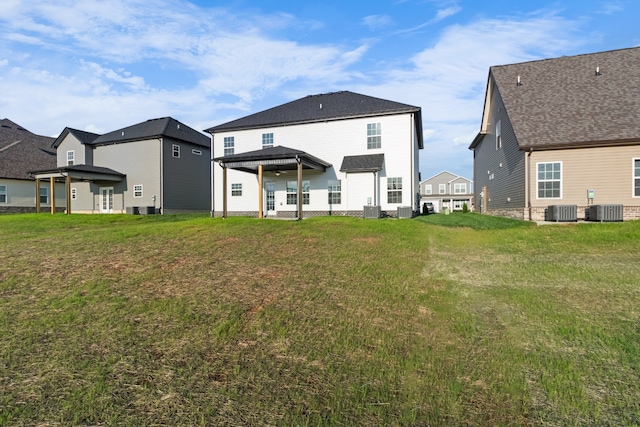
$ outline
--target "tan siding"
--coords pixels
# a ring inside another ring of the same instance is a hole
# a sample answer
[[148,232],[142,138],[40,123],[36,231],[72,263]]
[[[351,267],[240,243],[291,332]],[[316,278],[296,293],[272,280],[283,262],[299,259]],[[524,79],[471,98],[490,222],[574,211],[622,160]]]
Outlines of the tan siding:
[[[532,205],[540,207],[556,204],[574,204],[579,206],[587,204],[587,190],[591,189],[595,190],[594,204],[622,204],[626,206],[640,206],[640,198],[633,197],[633,158],[640,158],[640,145],[634,146],[601,147],[533,152],[532,156],[530,176],[531,177]],[[540,162],[555,162],[562,161],[562,199],[537,199],[536,164]]]

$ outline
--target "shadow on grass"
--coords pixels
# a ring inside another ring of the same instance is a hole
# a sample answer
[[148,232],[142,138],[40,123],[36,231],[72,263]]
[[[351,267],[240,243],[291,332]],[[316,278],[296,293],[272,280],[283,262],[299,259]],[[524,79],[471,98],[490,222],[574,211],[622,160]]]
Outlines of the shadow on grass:
[[461,213],[455,212],[448,215],[442,214],[423,215],[416,218],[416,220],[424,223],[448,227],[466,227],[478,230],[503,229],[530,227],[536,227],[535,223],[526,221],[492,216],[475,213]]

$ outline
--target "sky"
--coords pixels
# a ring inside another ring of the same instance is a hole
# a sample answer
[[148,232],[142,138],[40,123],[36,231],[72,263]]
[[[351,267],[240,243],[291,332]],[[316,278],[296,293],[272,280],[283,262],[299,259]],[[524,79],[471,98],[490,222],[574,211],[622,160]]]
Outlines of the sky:
[[198,0],[4,0],[0,1],[0,118],[7,118],[39,135],[56,136],[66,127],[102,134],[150,119],[171,116],[198,131],[309,95],[345,90],[422,107],[424,148],[420,153],[420,172],[423,180],[444,170],[472,179],[474,154],[468,148],[480,127],[489,66],[640,46],[640,1],[632,0],[519,1],[515,0],[328,0],[318,1],[238,0],[225,2]]

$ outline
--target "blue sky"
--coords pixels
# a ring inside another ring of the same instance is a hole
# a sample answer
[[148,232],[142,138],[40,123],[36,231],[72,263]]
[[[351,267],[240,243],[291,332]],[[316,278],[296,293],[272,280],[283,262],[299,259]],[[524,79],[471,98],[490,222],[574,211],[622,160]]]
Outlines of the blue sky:
[[100,134],[152,118],[170,116],[200,130],[311,94],[347,90],[422,107],[425,148],[421,153],[420,168],[423,180],[443,170],[472,178],[472,152],[467,149],[479,129],[489,66],[640,46],[640,3],[636,0],[576,1],[377,0],[272,1],[244,0],[224,2],[197,0],[1,0],[0,11],[0,118],[8,118],[37,134],[56,136],[67,126]]

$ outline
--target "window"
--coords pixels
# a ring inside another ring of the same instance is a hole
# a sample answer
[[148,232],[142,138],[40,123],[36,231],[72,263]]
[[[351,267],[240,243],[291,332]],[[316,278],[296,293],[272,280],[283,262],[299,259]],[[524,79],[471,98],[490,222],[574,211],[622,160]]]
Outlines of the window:
[[467,190],[466,189],[466,183],[454,183],[454,194],[465,194]]
[[439,194],[445,194],[446,190],[446,185],[444,184],[439,184]]
[[[287,205],[297,205],[297,181],[287,181],[286,187],[287,189]],[[303,205],[308,205],[310,202],[309,190],[310,190],[310,181],[302,181],[302,194],[303,198],[302,201]]]
[[233,155],[234,153],[234,145],[235,147],[234,137],[224,137],[224,156]]
[[341,180],[328,180],[328,203],[331,205],[337,204],[341,204]]
[[72,200],[76,200],[77,198],[77,188],[73,187],[69,190],[71,190],[71,198]]
[[538,192],[537,194],[538,198],[561,198],[561,162],[555,162],[551,163],[537,163],[537,184]]
[[501,121],[499,120],[496,124],[495,130],[496,136],[496,150],[501,148],[502,147],[501,128]]
[[634,197],[640,197],[640,159],[634,159],[634,194],[633,192]]
[[387,180],[388,199],[387,200],[388,203],[402,203],[402,177],[388,177]]
[[202,156],[202,152],[201,150],[193,149],[192,150],[192,154],[200,156],[201,154]]
[[367,125],[367,149],[377,149],[381,148],[381,123],[371,123]]
[[69,166],[73,166],[75,162],[75,154],[74,150],[69,150],[71,151],[67,151],[67,165]]
[[231,186],[231,195],[234,196],[242,196],[242,183],[232,183]]
[[273,133],[266,133],[262,134],[262,148],[269,148],[273,147],[274,140],[273,137]]
[[49,203],[48,196],[48,188],[46,187],[41,187],[39,190],[40,203],[43,204],[47,204]]
[[180,158],[180,146],[176,144],[173,144],[172,147],[172,156],[175,158]]
[[143,185],[134,185],[134,196],[135,198],[139,198],[143,197]]
[[430,195],[432,194],[432,184],[426,184],[425,187],[425,194]]
[[0,203],[7,203],[7,186],[5,185],[0,185]]

